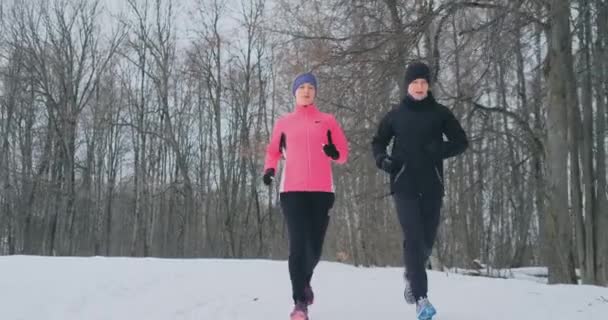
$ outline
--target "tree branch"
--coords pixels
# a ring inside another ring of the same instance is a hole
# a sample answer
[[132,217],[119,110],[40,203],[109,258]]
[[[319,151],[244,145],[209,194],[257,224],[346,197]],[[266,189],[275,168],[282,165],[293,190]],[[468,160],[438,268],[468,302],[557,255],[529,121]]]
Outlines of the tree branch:
[[544,151],[544,147],[543,143],[541,139],[528,124],[526,121],[521,118],[518,114],[506,109],[497,107],[488,107],[476,102],[469,98],[468,101],[473,105],[474,109],[473,111],[480,110],[489,112],[493,112],[500,113],[505,115],[511,119],[525,132],[534,145],[534,152],[540,152]]

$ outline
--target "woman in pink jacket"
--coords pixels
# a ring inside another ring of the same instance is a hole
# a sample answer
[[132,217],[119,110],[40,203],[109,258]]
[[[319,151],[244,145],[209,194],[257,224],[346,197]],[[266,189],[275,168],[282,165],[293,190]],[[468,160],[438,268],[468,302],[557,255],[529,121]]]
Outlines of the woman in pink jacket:
[[317,89],[316,77],[310,73],[304,73],[295,78],[292,90],[295,97],[296,106],[294,111],[279,118],[275,123],[270,141],[267,147],[263,180],[264,184],[269,185],[274,179],[279,159],[284,159],[280,184],[280,204],[287,223],[289,238],[289,270],[292,287],[292,295],[295,307],[290,317],[294,320],[307,320],[307,307],[313,303],[314,295],[310,284],[314,269],[320,259],[324,240],[329,221],[329,212],[334,202],[334,188],[332,172],[332,161],[342,164],[346,162],[348,155],[348,144],[343,131],[333,115],[319,111],[314,103]]

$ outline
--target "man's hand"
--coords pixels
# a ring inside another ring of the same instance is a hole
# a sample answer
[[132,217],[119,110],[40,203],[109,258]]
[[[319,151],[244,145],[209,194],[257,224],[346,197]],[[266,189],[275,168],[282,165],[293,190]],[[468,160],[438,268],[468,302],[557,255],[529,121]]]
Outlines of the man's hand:
[[427,156],[433,160],[438,160],[442,159],[442,146],[441,142],[435,140],[423,146],[423,150]]
[[384,156],[379,159],[378,158],[377,166],[384,171],[390,174],[392,174],[396,173],[400,170],[403,165],[404,164],[400,161],[396,159],[392,158],[388,156]]

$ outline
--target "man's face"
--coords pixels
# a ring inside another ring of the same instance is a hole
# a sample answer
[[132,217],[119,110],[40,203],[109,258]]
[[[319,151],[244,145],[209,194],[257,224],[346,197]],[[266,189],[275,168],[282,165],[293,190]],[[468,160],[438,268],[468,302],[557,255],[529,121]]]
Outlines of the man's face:
[[309,105],[313,103],[315,98],[316,91],[315,87],[311,84],[307,83],[304,83],[296,89],[295,95],[296,97],[296,104],[299,105]]
[[411,82],[408,87],[408,94],[413,98],[416,100],[422,100],[427,97],[428,93],[429,87],[427,80],[422,78],[420,78]]

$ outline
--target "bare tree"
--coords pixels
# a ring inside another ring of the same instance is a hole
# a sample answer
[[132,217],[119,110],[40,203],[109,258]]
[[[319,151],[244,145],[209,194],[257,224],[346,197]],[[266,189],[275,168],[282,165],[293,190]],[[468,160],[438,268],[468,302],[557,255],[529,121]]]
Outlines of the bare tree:
[[[445,189],[442,222],[432,261],[433,268],[549,266],[551,283],[576,281],[575,267],[580,269],[583,283],[608,284],[608,238],[602,230],[608,227],[606,173],[606,140],[608,7],[605,0],[551,1],[526,0],[510,1],[408,1],[276,1],[272,9],[262,0],[237,2],[230,9],[220,0],[197,1],[193,26],[180,31],[181,3],[170,0],[127,1],[125,12],[104,11],[98,1],[58,0],[0,3],[0,78],[0,253],[89,254],[180,257],[286,257],[288,244],[277,201],[278,187],[262,188],[260,178],[265,148],[273,122],[294,105],[289,85],[296,73],[313,70],[321,83],[318,99],[319,108],[334,113],[344,128],[351,146],[349,164],[335,168],[336,198],[324,258],[362,265],[401,265],[401,232],[388,191],[388,182],[370,157],[369,142],[379,118],[404,95],[403,73],[408,62],[423,59],[433,67],[433,95],[458,116],[470,139],[470,150],[460,157],[445,162]],[[111,32],[101,26],[115,26]]]
[[[594,1],[596,12],[594,24],[597,26],[597,39],[593,46],[594,66],[593,70],[598,70],[594,74],[595,81],[591,82],[594,88],[596,105],[595,122],[595,162],[596,166],[594,182],[596,197],[595,195],[596,202],[592,207],[597,211],[595,216],[597,220],[593,222],[595,229],[595,243],[597,251],[595,260],[596,266],[596,274],[599,284],[608,285],[608,234],[598,230],[605,230],[608,225],[608,196],[606,162],[606,113],[608,110],[608,72],[606,72],[606,66],[608,39],[608,3],[605,1]],[[590,37],[586,40],[592,41]]]
[[546,159],[549,201],[545,219],[548,240],[544,249],[549,269],[549,279],[550,283],[565,282],[575,282],[572,241],[572,237],[568,198],[568,185],[564,182],[568,180],[568,146],[567,141],[569,141],[568,109],[577,108],[574,95],[576,91],[564,79],[572,79],[574,74],[572,69],[573,65],[571,46],[571,33],[569,23],[570,12],[569,1],[562,1],[554,0],[549,3],[550,27],[548,37],[549,42],[548,67],[549,102],[552,107],[547,110],[547,155]]

